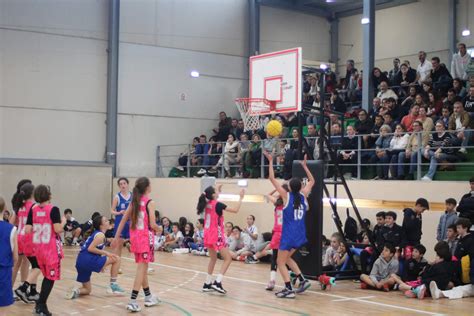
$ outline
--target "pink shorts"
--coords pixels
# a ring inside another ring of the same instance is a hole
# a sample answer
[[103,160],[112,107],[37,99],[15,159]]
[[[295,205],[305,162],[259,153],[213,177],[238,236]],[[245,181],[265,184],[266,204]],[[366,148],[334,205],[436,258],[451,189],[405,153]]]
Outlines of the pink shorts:
[[135,262],[138,263],[147,263],[154,262],[154,252],[152,249],[151,251],[142,253],[134,253],[135,257]]
[[270,244],[270,248],[273,249],[279,249],[281,237],[282,232],[273,232],[272,237]]
[[413,281],[407,281],[406,283],[407,285],[415,288],[421,285],[422,283],[422,281],[420,280],[415,280]]
[[222,249],[227,247],[227,243],[224,241],[217,241],[216,243],[208,244],[209,243],[204,243],[204,247],[208,249],[212,249],[216,251],[220,251]]
[[39,260],[38,261],[38,265],[44,277],[47,279],[54,281],[60,280],[61,274],[61,266],[60,261],[54,264],[46,263]]

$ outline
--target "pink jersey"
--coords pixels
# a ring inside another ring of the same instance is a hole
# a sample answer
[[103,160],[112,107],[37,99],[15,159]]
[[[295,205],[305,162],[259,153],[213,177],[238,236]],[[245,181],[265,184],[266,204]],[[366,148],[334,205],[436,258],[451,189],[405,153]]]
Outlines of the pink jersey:
[[62,243],[59,235],[54,230],[54,226],[51,217],[51,212],[54,206],[51,203],[43,206],[37,205],[32,208],[33,222],[33,235],[32,240],[36,257],[39,263],[51,266],[59,264],[63,256]]
[[218,244],[218,243],[225,244],[224,218],[224,216],[219,216],[216,211],[216,206],[218,202],[216,200],[212,200],[207,203],[205,210],[204,227],[204,244],[206,247]]
[[153,244],[153,235],[150,230],[149,219],[147,208],[148,204],[151,200],[148,196],[142,196],[140,200],[140,207],[137,221],[135,229],[130,226],[130,242],[131,244],[130,251],[137,254],[146,253],[150,252],[150,243]]
[[19,209],[17,214],[18,220],[18,250],[19,254],[23,254],[29,257],[34,255],[34,250],[33,246],[32,241],[33,234],[25,234],[25,228],[29,212],[34,203],[34,202],[30,201],[26,201],[24,205]]
[[274,221],[273,232],[282,232],[283,214],[283,205],[275,207],[274,214]]

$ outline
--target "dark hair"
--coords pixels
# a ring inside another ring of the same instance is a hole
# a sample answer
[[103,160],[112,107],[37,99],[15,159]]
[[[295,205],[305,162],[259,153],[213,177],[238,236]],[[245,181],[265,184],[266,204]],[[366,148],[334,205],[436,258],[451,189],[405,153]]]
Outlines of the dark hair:
[[445,204],[457,205],[457,201],[453,198],[449,198],[445,200]]
[[43,185],[41,184],[36,187],[34,191],[34,198],[37,203],[42,203],[50,200],[51,196],[51,194],[49,186]]
[[365,218],[364,217],[363,221],[367,227],[370,227],[371,223],[371,221],[369,219]]
[[237,139],[234,133],[229,133],[228,136],[232,136],[235,142],[236,138]]
[[299,209],[301,205],[301,198],[300,191],[302,186],[301,179],[297,177],[294,177],[290,179],[289,184],[289,189],[290,187],[292,194],[293,192],[293,208],[295,209]]
[[424,245],[420,244],[416,245],[413,248],[419,251],[421,255],[424,255],[426,252],[426,247]]
[[376,217],[380,217],[385,218],[386,216],[386,212],[382,211],[376,213]]
[[394,221],[397,219],[397,215],[396,213],[392,211],[389,211],[385,213],[385,217],[392,217]]
[[163,225],[164,228],[164,220],[167,219],[169,224],[171,225],[171,220],[167,217],[163,217],[161,218],[161,222]]
[[253,215],[248,215],[253,218],[252,219],[254,222],[255,220],[255,216]]
[[150,180],[146,177],[141,177],[136,180],[135,185],[133,189],[130,215],[131,223],[131,228],[136,230],[136,226],[138,221],[138,217],[140,209],[140,201],[142,197],[145,193],[147,189],[150,185]]
[[464,218],[462,217],[458,219],[456,223],[456,226],[461,226],[462,228],[469,229],[472,225],[471,221],[467,218]]
[[415,203],[415,205],[420,205],[422,207],[426,209],[429,209],[429,205],[428,201],[424,198],[418,198]]
[[232,222],[229,221],[225,223],[225,225],[230,224],[233,228],[234,226]]
[[200,141],[199,137],[195,137],[194,136],[193,141],[199,142]]
[[[284,198],[280,197],[275,201],[274,205],[275,207],[282,206],[284,203],[283,199]],[[283,188],[288,192],[289,192],[289,188],[287,183],[285,183],[282,185],[282,189]]]
[[375,117],[375,118],[379,118],[383,120],[383,116],[379,114],[378,113]]
[[16,192],[13,195],[12,200],[11,198],[11,203],[15,212],[24,205],[22,203],[22,198],[20,197],[20,193],[22,186],[28,183],[31,184],[32,182],[31,180],[27,179],[23,179],[19,181],[16,188]]
[[396,248],[395,247],[392,243],[388,242],[384,244],[384,248],[386,248],[391,252],[389,253],[394,254],[396,252]]
[[439,57],[435,56],[436,57],[432,57],[431,60],[433,61],[434,60],[438,63],[440,63],[440,61]]
[[322,244],[325,246],[329,246],[330,244],[330,239],[329,241],[325,235],[322,235]]
[[157,210],[156,209],[154,213],[155,215],[155,220],[159,220],[160,214],[161,213]]
[[102,218],[105,216],[98,216],[94,217],[92,221],[92,225],[94,229],[95,230],[99,230],[102,222]]
[[92,221],[95,217],[100,216],[102,215],[98,212],[94,212],[91,217],[91,219]]
[[121,181],[125,181],[128,185],[129,184],[129,180],[125,177],[120,177],[117,181],[117,185],[119,185]]
[[177,222],[173,222],[171,226],[173,226],[171,227],[176,226],[179,230],[179,223]]
[[64,210],[64,215],[68,214],[68,213],[72,214],[72,210],[68,208]]
[[457,233],[457,229],[456,224],[452,224],[448,226],[447,229],[451,229],[455,232]]
[[198,221],[202,226],[204,223],[204,219],[200,218],[199,217]]
[[458,43],[458,46],[463,46],[466,50],[466,45],[463,43]]
[[456,91],[452,88],[451,87],[448,91],[448,93],[451,92],[451,93],[456,94]]
[[[189,235],[192,237],[194,234],[194,226],[192,222],[189,222],[184,226],[188,225],[190,226],[190,230]],[[183,234],[184,236],[184,231]]]
[[474,176],[472,177],[471,177],[469,181],[470,183],[474,183]]
[[232,230],[236,229],[240,232],[242,232],[242,230],[239,226],[235,225],[237,226],[233,226]]
[[16,192],[12,201],[13,210],[17,211],[24,206],[25,202],[32,197],[35,188],[33,184],[29,182],[23,184],[20,189],[17,193]]
[[214,187],[210,186],[205,189],[204,193],[201,194],[198,201],[197,208],[197,214],[199,215],[203,213],[208,201],[212,200],[212,197],[214,193],[215,195],[215,191]]
[[445,261],[451,261],[451,259],[452,255],[451,255],[448,243],[444,241],[440,241],[435,245],[434,249],[438,257],[442,258]]

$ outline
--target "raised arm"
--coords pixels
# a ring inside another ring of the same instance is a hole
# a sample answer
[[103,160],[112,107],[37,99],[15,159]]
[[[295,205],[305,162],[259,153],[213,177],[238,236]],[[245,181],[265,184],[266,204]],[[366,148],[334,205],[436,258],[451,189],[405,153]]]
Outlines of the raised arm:
[[227,207],[226,206],[225,211],[233,213],[237,213],[241,207],[242,201],[245,195],[245,191],[243,188],[240,192],[240,197],[238,203],[236,207]]
[[278,193],[279,193],[285,203],[287,199],[287,192],[275,178],[273,166],[273,156],[269,153],[265,151],[263,151],[263,153],[268,160],[269,162],[269,179]]
[[302,194],[306,197],[308,196],[315,182],[315,180],[312,174],[307,166],[307,154],[306,156],[305,154],[304,159],[301,163],[304,170],[308,179],[308,181],[304,188],[301,191]]

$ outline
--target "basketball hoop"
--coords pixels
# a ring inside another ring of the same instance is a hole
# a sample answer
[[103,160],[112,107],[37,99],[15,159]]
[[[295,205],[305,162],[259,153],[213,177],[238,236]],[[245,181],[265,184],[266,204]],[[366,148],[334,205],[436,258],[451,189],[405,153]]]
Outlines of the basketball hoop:
[[234,100],[244,122],[244,131],[259,129],[263,127],[263,121],[259,116],[275,113],[276,101],[271,101],[266,99],[258,98],[238,98]]

